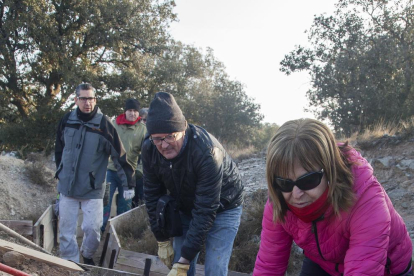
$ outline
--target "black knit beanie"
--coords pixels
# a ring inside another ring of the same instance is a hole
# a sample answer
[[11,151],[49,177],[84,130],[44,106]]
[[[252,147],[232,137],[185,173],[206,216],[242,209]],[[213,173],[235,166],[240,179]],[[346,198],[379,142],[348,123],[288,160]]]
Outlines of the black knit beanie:
[[125,103],[125,111],[132,109],[139,111],[140,107],[140,102],[139,104],[138,100],[134,99],[127,99]]
[[163,133],[172,133],[177,132],[184,131],[186,127],[186,121],[184,116],[180,108],[177,104],[174,98],[171,94],[164,92],[159,92],[155,94],[154,98],[150,104],[146,124],[147,130],[150,135],[154,134]]

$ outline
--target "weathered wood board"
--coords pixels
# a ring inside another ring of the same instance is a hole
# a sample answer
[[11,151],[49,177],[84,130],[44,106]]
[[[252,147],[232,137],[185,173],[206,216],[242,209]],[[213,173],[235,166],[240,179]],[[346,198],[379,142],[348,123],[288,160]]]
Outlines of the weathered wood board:
[[33,221],[29,220],[0,220],[0,224],[1,223],[6,226],[13,230],[19,234],[25,236],[32,236],[33,234]]
[[[126,250],[121,248],[120,242],[116,232],[117,227],[125,223],[129,223],[135,212],[139,212],[141,208],[145,208],[145,206],[143,205],[108,220],[110,237],[107,248],[107,250],[103,264],[104,267],[108,267],[111,251],[115,250],[116,254],[114,265],[115,269],[141,274],[144,272],[145,265],[145,261],[148,257],[152,262],[150,272],[150,276],[168,276],[169,270],[157,256],[150,255]],[[204,276],[204,265],[196,265],[196,276]],[[250,274],[229,271],[228,276],[246,276]]]
[[52,205],[50,205],[35,224],[33,227],[33,239],[36,244],[42,247],[49,252],[51,252],[55,244],[55,235],[53,225],[55,222],[56,218],[54,214]]
[[155,256],[145,254],[126,250],[122,249],[121,248],[116,262],[114,268],[120,270],[143,274],[144,272],[146,258],[151,259],[151,263],[150,276],[166,275],[169,273],[169,269],[164,265],[160,259]]
[[31,259],[57,266],[73,271],[85,271],[75,263],[50,255],[31,249],[20,245],[5,241],[0,239],[0,248],[5,251],[15,251],[20,253]]
[[121,247],[120,243],[113,225],[109,224],[109,232],[110,236],[108,242],[108,246],[107,246],[104,259],[102,263],[102,266],[112,268],[110,267],[111,261],[111,257],[114,256],[113,262],[116,263],[117,258]]

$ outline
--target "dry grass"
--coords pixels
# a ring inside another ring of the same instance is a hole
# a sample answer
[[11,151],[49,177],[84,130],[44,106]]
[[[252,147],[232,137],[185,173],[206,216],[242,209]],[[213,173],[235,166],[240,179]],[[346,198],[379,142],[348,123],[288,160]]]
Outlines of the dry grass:
[[121,245],[126,249],[132,251],[153,255],[157,255],[157,242],[155,238],[150,229],[148,217],[146,210],[143,206],[133,213],[133,214],[128,222],[118,226],[116,230],[120,239]]
[[46,158],[41,154],[37,154],[31,153],[33,154],[29,154],[27,159],[25,162],[25,168],[24,173],[32,183],[50,188],[55,185],[54,176],[52,172],[46,167]]
[[233,145],[225,145],[225,148],[227,152],[232,158],[232,159],[237,161],[239,162],[245,159],[253,157],[257,151],[257,149],[253,146],[252,145],[245,147],[241,148]]
[[243,209],[243,213],[237,236],[236,237],[234,243],[232,255],[230,260],[229,269],[235,271],[247,273],[251,273],[253,270],[257,254],[260,244],[260,236],[262,228],[261,224],[263,215],[264,206],[267,200],[268,194],[266,189],[259,189],[246,197],[246,200]]
[[403,136],[401,137],[410,136],[414,131],[414,117],[411,117],[409,120],[396,122],[388,122],[381,121],[370,128],[365,130],[360,133],[355,133],[348,137],[344,137],[338,138],[338,140],[345,141],[349,141],[353,145],[357,144],[361,147],[364,147],[374,141],[384,137]]
[[401,132],[402,128],[401,124],[397,123],[389,123],[379,122],[371,128],[364,131],[358,135],[357,139],[358,143],[362,143],[383,137],[384,135],[393,136]]

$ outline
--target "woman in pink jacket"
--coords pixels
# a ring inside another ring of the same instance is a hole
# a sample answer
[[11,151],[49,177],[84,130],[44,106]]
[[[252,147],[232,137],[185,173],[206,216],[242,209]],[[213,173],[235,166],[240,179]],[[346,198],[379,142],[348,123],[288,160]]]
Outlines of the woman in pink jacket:
[[384,189],[374,176],[372,167],[358,152],[346,143],[342,144],[336,142],[334,136],[327,126],[313,119],[300,119],[285,123],[277,132],[269,144],[267,156],[267,178],[270,197],[265,207],[262,226],[261,243],[253,274],[254,276],[271,275],[284,275],[287,269],[292,241],[304,250],[305,257],[300,276],[349,275],[413,275],[411,269],[412,243],[402,218],[396,211]]

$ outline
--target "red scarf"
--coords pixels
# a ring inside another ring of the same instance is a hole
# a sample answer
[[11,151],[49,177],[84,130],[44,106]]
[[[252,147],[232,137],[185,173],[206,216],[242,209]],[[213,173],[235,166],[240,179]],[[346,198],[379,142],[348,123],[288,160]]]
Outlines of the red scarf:
[[312,222],[313,221],[317,219],[323,215],[329,206],[329,202],[327,201],[329,188],[326,188],[325,192],[314,202],[309,205],[302,208],[299,208],[291,205],[287,203],[288,208],[300,219],[306,223]]
[[116,118],[116,123],[119,125],[125,125],[125,124],[129,125],[133,125],[137,123],[141,118],[142,117],[138,117],[137,120],[133,121],[131,121],[127,120],[125,115],[124,113],[120,115]]

